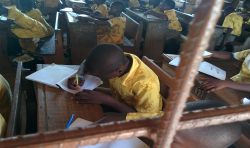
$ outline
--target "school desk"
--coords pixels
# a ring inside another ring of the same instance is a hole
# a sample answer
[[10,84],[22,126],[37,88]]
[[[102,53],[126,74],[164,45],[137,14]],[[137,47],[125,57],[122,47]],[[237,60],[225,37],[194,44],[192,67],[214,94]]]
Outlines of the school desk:
[[161,55],[163,53],[163,49],[165,44],[166,35],[166,31],[168,28],[168,26],[169,22],[164,20],[147,19],[147,15],[146,17],[143,12],[135,11],[133,11],[128,8],[126,10],[126,14],[138,22],[142,21],[143,23],[143,28],[146,32],[145,37],[143,52],[143,56],[147,56],[149,58],[154,60],[158,60],[162,58]]
[[[178,19],[181,24],[182,28],[183,28],[183,33],[186,34],[188,31],[189,24],[191,23],[194,17],[194,16],[189,14],[178,11],[174,11],[176,12],[176,15]],[[210,41],[209,46],[207,50],[209,51],[213,51],[218,40],[223,33],[224,29],[225,28],[219,25],[216,25],[214,32],[214,33],[211,38]],[[186,29],[186,32],[184,32],[185,31]]]
[[[215,100],[226,103],[227,104],[234,105],[241,104],[240,100],[246,97],[246,98],[250,98],[250,93],[248,93],[231,89],[229,88],[224,88],[220,90],[215,91],[211,93],[209,93],[200,90],[196,87],[199,86],[199,81],[203,78],[214,78],[210,76],[199,72],[196,77],[195,82],[196,89],[195,87],[192,91],[196,92],[196,93],[200,98],[201,99],[210,99]],[[224,60],[212,58],[210,59],[206,59],[204,60],[226,71],[227,72],[226,76],[226,80],[230,80],[230,78],[236,74],[238,74],[241,68],[242,61],[232,60]],[[175,68],[177,67],[167,64],[171,61],[168,58],[163,55],[164,59],[162,66],[162,69],[165,71],[173,78],[175,77]]]
[[[39,83],[37,83],[37,89],[36,86],[37,92],[37,99],[38,123],[37,121],[38,127],[38,132],[54,131],[55,130],[61,129],[65,129],[70,118],[72,114],[74,114],[74,118],[72,122],[78,118],[80,118],[94,122],[104,117],[104,115],[101,107],[97,104],[77,104],[75,100],[71,100],[71,98],[72,94],[66,92],[61,89],[53,87]],[[37,66],[37,70],[39,70],[47,66],[49,66],[45,64],[38,64]],[[69,68],[76,69],[76,71],[79,67],[80,66],[72,65],[63,65]]]
[[86,59],[87,56],[90,51],[97,43],[97,33],[96,35],[97,26],[96,24],[88,22],[76,22],[68,12],[66,12],[66,19],[69,35],[71,37],[69,37],[71,48],[71,57],[72,65],[80,65],[84,59]]

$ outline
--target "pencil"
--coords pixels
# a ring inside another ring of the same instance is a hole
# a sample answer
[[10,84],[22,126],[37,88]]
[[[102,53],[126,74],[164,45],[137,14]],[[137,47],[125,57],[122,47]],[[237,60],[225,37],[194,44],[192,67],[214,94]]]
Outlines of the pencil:
[[78,75],[76,73],[76,82],[78,86]]
[[66,129],[68,129],[73,119],[74,115],[75,114],[72,114],[70,119],[66,127]]

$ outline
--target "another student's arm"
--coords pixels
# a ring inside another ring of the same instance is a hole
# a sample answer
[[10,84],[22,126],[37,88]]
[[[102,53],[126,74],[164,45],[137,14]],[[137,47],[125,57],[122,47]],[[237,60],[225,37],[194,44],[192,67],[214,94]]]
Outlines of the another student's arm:
[[85,11],[94,13],[92,12],[94,11],[90,8],[86,7],[82,7],[75,5],[72,6],[73,10],[76,9],[80,10],[84,12]]
[[168,20],[168,16],[164,14],[159,14],[153,11],[154,10],[150,10],[144,13],[145,15],[149,14],[155,16],[159,18],[161,18],[165,20]]
[[139,10],[144,11],[148,11],[149,9],[148,8],[140,7],[133,7],[135,6],[129,8],[132,10],[139,9]]
[[110,122],[121,121],[126,120],[126,115],[128,114],[124,113],[120,113],[118,114],[117,114],[105,117],[91,124],[91,125],[96,124],[106,123]]
[[97,25],[106,26],[110,26],[111,27],[110,23],[107,21],[103,21],[93,18],[82,17],[78,17],[79,20],[81,21],[85,21],[85,20],[96,23]]
[[229,52],[219,52],[209,51],[213,54],[212,55],[208,57],[220,58],[218,59],[226,59],[224,60],[229,59],[234,59],[233,54]]
[[225,34],[222,42],[220,46],[220,47],[224,47],[226,43],[227,38],[228,38],[232,31],[232,28],[228,28],[226,34]]
[[88,15],[91,16],[93,18],[95,18],[102,21],[108,21],[110,19],[108,18],[100,17],[93,15]]
[[71,98],[78,101],[75,102],[81,104],[81,103],[86,104],[104,104],[108,105],[113,108],[122,113],[126,113],[135,112],[137,111],[135,109],[124,104],[116,100],[110,96],[106,94],[97,91],[89,90],[83,90],[83,91],[76,94]]
[[199,88],[208,92],[209,93],[226,87],[229,88],[242,91],[249,92],[250,92],[250,84],[246,84],[233,82],[231,81],[227,81],[212,79],[203,79],[204,83],[199,86]]

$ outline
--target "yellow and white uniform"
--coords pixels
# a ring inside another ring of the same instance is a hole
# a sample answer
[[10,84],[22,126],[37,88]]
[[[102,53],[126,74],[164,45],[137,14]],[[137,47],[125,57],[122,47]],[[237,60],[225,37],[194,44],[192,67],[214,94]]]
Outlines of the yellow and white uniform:
[[[34,9],[25,14],[21,12],[15,8],[11,8],[10,7],[9,12],[7,17],[10,19],[15,19],[15,20],[18,24],[11,28],[11,31],[15,34],[20,38],[42,38],[48,36],[53,35],[54,31],[54,29],[46,22],[42,16],[42,14],[38,9]],[[32,52],[35,52],[36,44],[29,40],[26,40],[20,39],[19,42],[22,48],[25,49],[26,49]]]
[[145,117],[150,117],[159,115],[163,115],[162,108],[162,98],[160,94],[160,85],[159,81],[158,76],[135,55],[127,53],[123,53],[128,57],[132,58],[133,63],[131,67],[130,71],[121,77],[114,78],[109,81],[113,98],[122,103],[131,107],[136,108],[137,112],[127,114],[126,119],[129,120],[137,119]]
[[176,16],[176,14],[174,10],[173,9],[169,10],[165,10],[164,13],[159,10],[159,8],[155,8],[154,10],[153,8],[153,11],[159,14],[164,14],[168,16],[168,21],[170,22],[169,25],[168,29],[179,31],[182,31],[182,29],[181,25]]
[[108,31],[108,32],[102,35],[97,35],[97,44],[105,43],[116,44],[120,44],[124,42],[124,38],[123,37],[126,27],[126,17],[117,17],[113,18],[107,21],[110,23],[111,27]]
[[[227,16],[226,16],[224,21],[222,25],[223,27],[228,28],[232,28],[232,30],[231,34],[238,36],[242,35],[241,34],[243,21],[243,18],[236,13],[234,12],[232,13],[231,13]],[[227,29],[225,29],[224,31],[226,34],[227,30]]]
[[129,0],[129,4],[128,2],[129,7],[135,6],[133,7],[139,7],[139,3],[138,0]]
[[[93,13],[97,12],[101,13],[97,16],[99,17],[108,18],[107,6],[106,4],[102,4],[98,6],[96,5],[98,4],[94,4],[91,8],[93,11]],[[97,28],[97,35],[105,34],[109,29],[111,27],[106,26],[102,26],[98,25]]]
[[250,83],[250,49],[242,51],[234,53],[233,54],[235,59],[243,61],[241,70],[240,70],[239,74],[236,75],[231,78],[234,82],[243,83]]

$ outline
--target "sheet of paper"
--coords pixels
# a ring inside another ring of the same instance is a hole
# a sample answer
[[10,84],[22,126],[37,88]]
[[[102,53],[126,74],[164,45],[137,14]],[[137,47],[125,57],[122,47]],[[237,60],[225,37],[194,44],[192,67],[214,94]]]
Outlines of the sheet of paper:
[[156,17],[152,15],[147,15],[147,18],[150,19],[156,19],[163,20],[163,19]]
[[[147,145],[139,139],[137,138],[133,138],[131,139],[119,140],[117,141],[104,143],[100,143],[95,145],[91,145],[79,147],[77,148],[149,148],[149,146]],[[92,122],[79,118],[78,118],[69,126],[68,130],[70,130],[81,127],[82,128],[83,128],[91,124]]]
[[250,104],[250,100],[247,98],[245,98],[242,100],[243,104]]
[[201,63],[198,69],[198,71],[206,74],[212,76],[221,80],[225,80],[226,76],[226,71],[223,70],[209,63],[204,61],[204,62]]
[[7,17],[5,16],[0,16],[0,20],[5,21],[7,21]]
[[58,65],[54,64],[56,65],[51,65],[41,69],[41,70],[35,72],[28,76],[26,76],[26,79],[37,82],[41,83],[55,87],[59,88],[56,84],[61,81],[71,76],[77,72],[78,71],[64,66]]
[[78,15],[79,14],[72,12],[68,12],[72,17],[74,20],[74,21],[78,22],[76,21],[80,21],[77,19]]
[[85,89],[88,90],[92,90],[99,86],[99,85],[103,83],[103,81],[99,78],[94,76],[88,75],[87,74],[84,76],[85,80],[84,85],[80,88],[77,90],[73,90],[68,88],[67,84],[68,78],[73,77],[75,77],[76,72],[73,74],[69,77],[68,77],[57,83],[62,89],[70,93],[75,94]]
[[67,8],[61,9],[59,10],[62,12],[73,12],[73,9],[68,7]]
[[[176,56],[178,57],[174,58],[174,60],[170,61],[170,63],[169,64],[174,66],[178,66],[180,62],[181,58],[180,60],[180,56]],[[203,56],[207,56],[212,54],[212,53],[205,51],[204,50]]]

